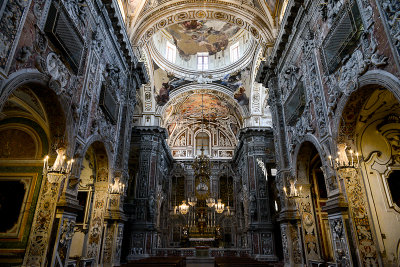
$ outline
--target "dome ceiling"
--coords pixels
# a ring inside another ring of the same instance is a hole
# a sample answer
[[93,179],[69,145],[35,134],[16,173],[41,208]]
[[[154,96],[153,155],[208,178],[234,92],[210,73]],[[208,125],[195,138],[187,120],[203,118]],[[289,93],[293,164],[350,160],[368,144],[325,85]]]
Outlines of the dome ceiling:
[[278,26],[276,18],[280,15],[278,10],[284,1],[262,0],[196,0],[192,1],[174,0],[118,0],[120,5],[124,5],[126,26],[131,43],[140,61],[144,62],[151,82],[141,88],[139,94],[141,110],[137,110],[137,122],[148,125],[156,124],[167,129],[169,134],[168,141],[173,156],[179,158],[193,157],[196,153],[197,134],[205,127],[210,143],[210,155],[214,158],[231,158],[237,141],[236,136],[240,128],[253,125],[262,126],[267,124],[260,120],[265,117],[263,104],[267,95],[265,89],[253,82],[259,61],[267,56],[275,41]]
[[191,20],[169,26],[165,29],[172,37],[179,53],[181,57],[186,58],[191,55],[195,55],[199,52],[207,52],[211,55],[213,55],[224,50],[228,47],[229,41],[233,36],[239,32],[240,28],[232,24],[213,20],[208,21],[202,20]]

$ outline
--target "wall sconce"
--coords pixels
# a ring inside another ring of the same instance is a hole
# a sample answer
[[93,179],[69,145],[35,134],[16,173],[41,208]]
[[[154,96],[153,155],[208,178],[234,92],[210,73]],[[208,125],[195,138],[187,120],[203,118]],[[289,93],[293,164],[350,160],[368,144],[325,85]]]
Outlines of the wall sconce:
[[67,176],[71,173],[72,167],[74,161],[75,160],[71,159],[67,161],[66,158],[65,154],[66,150],[65,147],[61,147],[56,150],[57,154],[57,157],[53,165],[53,166],[50,167],[48,163],[49,158],[48,154],[44,159],[43,172],[47,177],[48,181],[51,183],[56,183],[60,182],[62,178]]
[[360,164],[360,160],[362,160],[362,158],[359,154],[358,152],[354,152],[352,149],[349,150],[350,158],[349,160],[346,150],[347,145],[343,144],[339,144],[338,146],[338,150],[337,157],[333,160],[332,156],[330,154],[328,157],[329,162],[331,167],[337,170],[347,168],[352,168],[354,169],[359,168]]
[[114,180],[114,184],[110,184],[108,190],[110,194],[116,194],[123,195],[125,192],[125,184],[124,184],[121,182],[119,177],[115,177]]
[[290,181],[290,185],[289,192],[285,186],[284,185],[283,190],[287,199],[295,199],[295,200],[301,197],[302,186],[299,186],[299,188],[296,187],[296,181]]

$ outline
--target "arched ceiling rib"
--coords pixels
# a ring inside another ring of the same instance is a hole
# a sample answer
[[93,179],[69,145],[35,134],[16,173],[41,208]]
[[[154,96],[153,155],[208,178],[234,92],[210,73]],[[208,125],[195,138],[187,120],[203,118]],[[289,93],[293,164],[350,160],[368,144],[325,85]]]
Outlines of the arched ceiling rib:
[[246,30],[250,32],[257,41],[264,47],[272,46],[275,38],[274,33],[274,21],[273,17],[268,10],[266,12],[263,8],[257,9],[249,5],[244,5],[237,1],[222,1],[214,0],[198,1],[192,0],[190,1],[171,1],[165,2],[152,9],[147,10],[143,9],[136,21],[135,25],[130,25],[129,30],[132,44],[135,46],[143,46],[153,35],[157,31],[171,25],[181,22],[193,20],[217,20],[230,23]]

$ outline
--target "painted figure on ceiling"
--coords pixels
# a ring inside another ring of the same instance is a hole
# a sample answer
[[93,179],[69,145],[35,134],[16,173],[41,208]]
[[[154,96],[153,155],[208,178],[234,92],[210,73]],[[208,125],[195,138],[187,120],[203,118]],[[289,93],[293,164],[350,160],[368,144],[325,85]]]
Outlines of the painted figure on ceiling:
[[249,104],[249,100],[246,94],[245,93],[245,89],[242,85],[241,87],[239,87],[238,91],[234,93],[234,98],[238,101],[239,105],[247,105]]

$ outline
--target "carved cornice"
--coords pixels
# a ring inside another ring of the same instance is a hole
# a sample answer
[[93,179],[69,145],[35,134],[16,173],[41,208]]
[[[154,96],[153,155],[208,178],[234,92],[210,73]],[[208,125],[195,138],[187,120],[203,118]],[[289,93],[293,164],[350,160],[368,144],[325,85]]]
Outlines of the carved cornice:
[[173,159],[170,148],[167,144],[166,140],[168,137],[168,133],[166,129],[162,127],[154,126],[134,126],[132,130],[132,136],[153,135],[157,136],[160,138],[161,142],[160,142],[162,147],[166,154],[167,160],[172,163]]
[[102,4],[104,4],[105,9],[101,8],[104,17],[106,21],[112,28],[115,35],[120,46],[120,50],[121,50],[125,58],[128,65],[137,68],[138,60],[134,54],[132,47],[125,28],[123,19],[119,10],[118,4],[116,0],[108,1],[110,0],[102,0]]
[[271,78],[276,76],[274,71],[273,69],[269,67],[268,63],[266,61],[262,61],[260,64],[258,71],[255,78],[255,81],[259,83],[262,83],[264,87],[268,87],[268,83]]
[[326,204],[322,209],[323,211],[328,213],[329,214],[333,214],[347,211],[348,209],[348,204],[342,194],[340,194],[333,197],[330,197],[326,203]]
[[294,23],[298,14],[298,12],[304,1],[305,0],[293,0],[288,2],[289,3],[285,12],[285,15],[281,25],[281,30],[280,28],[279,34],[276,40],[275,44],[268,61],[270,67],[273,68],[277,66],[278,62],[282,55],[288,43],[289,37],[296,28],[294,27]]
[[269,136],[273,136],[273,131],[271,127],[247,127],[243,128],[239,131],[238,138],[240,140],[249,136],[258,136],[262,135]]
[[156,135],[160,135],[160,137],[164,139],[168,138],[168,134],[166,129],[161,127],[155,126],[134,126],[132,130],[132,135],[138,135],[147,134]]
[[[248,142],[246,142],[246,138],[248,137],[257,136],[266,136],[264,137],[273,139],[273,129],[270,127],[245,127],[240,130],[238,134],[238,138],[239,140],[238,144],[235,149],[234,154],[232,161],[237,163],[243,154],[244,147],[248,146]],[[269,145],[266,142],[265,146]]]

